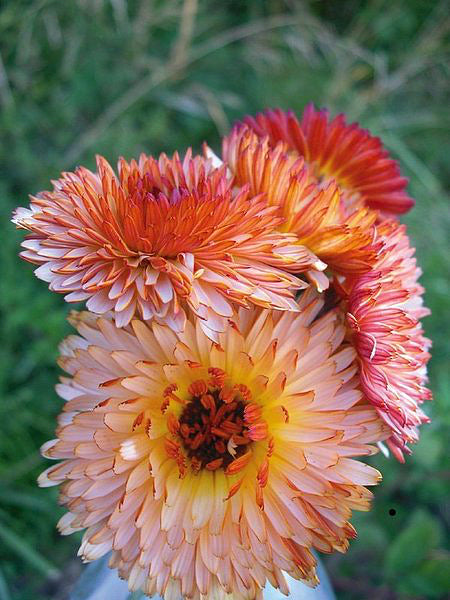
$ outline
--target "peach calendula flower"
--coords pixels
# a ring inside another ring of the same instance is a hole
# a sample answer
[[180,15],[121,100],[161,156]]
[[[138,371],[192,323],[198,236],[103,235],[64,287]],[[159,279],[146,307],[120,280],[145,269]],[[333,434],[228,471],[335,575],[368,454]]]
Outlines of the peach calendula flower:
[[33,196],[29,209],[18,208],[13,219],[17,226],[32,232],[24,242],[23,259],[42,265],[36,270],[36,276],[50,283],[51,290],[66,294],[66,301],[73,302],[87,300],[87,308],[96,313],[114,311],[116,325],[125,327],[136,313],[146,320],[156,316],[180,331],[184,327],[186,306],[194,311],[211,337],[215,338],[232,313],[232,304],[248,306],[253,304],[283,310],[297,310],[293,292],[306,285],[291,274],[307,267],[324,268],[319,259],[297,244],[295,236],[275,231],[282,219],[261,195],[252,197],[247,187],[235,190],[225,167],[214,168],[211,161],[188,151],[182,161],[176,153],[172,159],[163,154],[158,160],[142,155],[138,162],[119,159],[117,176],[105,159],[98,157],[96,174],[82,167],[54,182],[54,190]]
[[[252,194],[265,193],[270,204],[278,206],[285,220],[279,226],[280,231],[294,233],[301,244],[309,248],[337,274],[354,274],[368,271],[374,263],[381,245],[373,240],[376,235],[374,224],[378,214],[360,203],[355,206],[344,201],[342,192],[334,181],[329,181],[323,186],[317,179],[312,170],[298,154],[292,153],[285,142],[280,141],[273,145],[268,134],[260,138],[247,124],[236,127],[223,143],[223,157],[235,177],[236,185],[249,185]],[[316,270],[307,272],[322,291],[329,282],[324,274]]]
[[74,314],[71,319],[81,336],[70,336],[62,345],[61,365],[72,377],[63,377],[57,392],[67,401],[59,422],[56,439],[44,445],[43,455],[61,461],[40,476],[41,486],[61,484],[61,501],[69,510],[58,525],[63,534],[86,528],[79,553],[87,562],[113,550],[110,565],[117,568],[132,590],[139,589],[150,595],[158,593],[166,599],[262,600],[266,581],[288,593],[283,571],[313,586],[317,582],[312,548],[325,552],[345,551],[355,532],[349,521],[352,510],[368,510],[371,494],[364,486],[376,484],[380,478],[378,471],[352,458],[375,453],[372,443],[385,438],[387,429],[372,406],[362,403],[362,394],[356,387],[355,351],[343,342],[346,327],[336,310],[317,318],[324,302],[311,287],[301,296],[298,313],[241,308],[216,345],[203,333],[198,319],[188,318],[184,332],[174,332],[164,324],[134,320],[125,328],[117,329],[112,320],[87,313]]
[[387,443],[398,460],[404,463],[403,452],[412,453],[406,444],[418,442],[418,425],[430,421],[419,406],[422,402],[431,398],[431,393],[425,386],[427,381],[426,366],[429,359],[430,340],[424,337],[420,319],[430,313],[423,305],[422,296],[424,290],[417,281],[422,271],[417,267],[405,228],[392,221],[387,221],[378,227],[378,232],[385,245],[385,250],[372,271],[357,278],[349,292],[347,321],[352,332],[352,339],[359,358],[361,386],[367,398],[376,408],[380,416],[391,429],[391,436]]
[[384,148],[380,139],[361,127],[357,123],[347,124],[343,113],[330,120],[328,109],[316,110],[313,104],[308,104],[300,121],[292,111],[285,112],[279,109],[259,113],[255,117],[247,116],[244,121],[260,136],[268,135],[272,144],[282,141],[286,143],[290,150],[303,157],[318,178],[326,181],[335,178],[348,201],[361,200],[369,207],[378,210],[387,215],[395,215],[407,212],[414,205],[414,201],[405,191],[408,180],[402,176],[397,162],[389,157],[389,153]]

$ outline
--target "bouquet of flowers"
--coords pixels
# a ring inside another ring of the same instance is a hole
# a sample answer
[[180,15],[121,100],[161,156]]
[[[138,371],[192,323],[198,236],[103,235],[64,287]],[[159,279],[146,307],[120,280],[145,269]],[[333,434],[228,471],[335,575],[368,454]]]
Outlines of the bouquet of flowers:
[[169,600],[263,600],[266,582],[288,595],[285,573],[311,586],[317,585],[315,551],[344,553],[357,532],[349,522],[352,510],[369,510],[372,493],[366,488],[379,482],[382,474],[360,460],[381,450],[402,462],[418,438],[418,427],[429,420],[420,405],[431,396],[425,382],[430,343],[424,336],[420,320],[429,312],[423,305],[418,269],[405,227],[397,219],[414,205],[405,190],[407,181],[378,139],[356,125],[309,105],[300,120],[292,113],[273,109],[238,122],[223,141],[221,158],[205,144],[201,155],[145,156],[129,162],[119,158],[117,172],[100,156],[95,173],[82,166],[53,182],[53,189],[31,197],[30,207],[16,209],[13,222],[28,232],[21,257],[39,266],[35,274],[69,302],[86,302],[87,311],[70,313],[69,321],[79,333],[62,341],[59,365],[67,372],[56,388],[65,402],[54,439],[43,445],[42,455],[60,461],[39,476],[41,486],[60,485],[60,502],[69,509],[57,525],[63,535],[85,529],[79,555],[88,562],[111,552],[110,564],[133,589]]

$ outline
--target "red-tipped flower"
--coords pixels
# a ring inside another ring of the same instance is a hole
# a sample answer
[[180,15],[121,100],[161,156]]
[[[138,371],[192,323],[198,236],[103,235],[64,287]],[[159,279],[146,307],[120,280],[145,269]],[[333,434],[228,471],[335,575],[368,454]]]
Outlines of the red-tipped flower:
[[397,162],[389,157],[389,153],[384,148],[380,139],[355,123],[348,125],[342,113],[331,120],[327,109],[316,110],[313,104],[308,104],[300,121],[292,111],[268,110],[253,117],[246,117],[245,122],[260,136],[268,135],[273,146],[280,141],[285,142],[290,150],[294,151],[304,158],[307,164],[313,167],[316,176],[322,180],[335,179],[349,199],[359,198],[370,208],[377,209],[386,214],[395,215],[407,212],[415,203],[405,191],[408,180],[401,175]]
[[[306,246],[328,265],[335,275],[333,281],[334,291],[348,303],[348,321],[359,357],[361,385],[367,397],[391,429],[392,433],[388,443],[397,459],[403,460],[403,452],[410,453],[407,444],[418,441],[418,425],[428,420],[419,405],[431,396],[426,387],[426,368],[430,343],[423,335],[420,319],[428,313],[421,303],[423,290],[417,282],[420,272],[416,265],[405,229],[388,216],[406,212],[414,204],[405,191],[407,180],[401,176],[397,165],[383,148],[380,140],[355,124],[347,125],[343,114],[330,121],[328,112],[308,105],[300,121],[291,111],[271,110],[243,120],[224,141],[224,157],[229,163],[238,185],[250,184],[253,193],[266,192],[270,203],[278,205],[285,219],[280,230],[295,233],[300,243]],[[309,270],[307,275],[323,289],[324,274]]]
[[348,322],[353,334],[353,340],[359,357],[361,385],[366,397],[377,409],[380,416],[390,426],[392,433],[387,443],[399,461],[404,461],[403,452],[412,453],[406,445],[418,441],[418,425],[430,421],[419,406],[422,402],[431,398],[431,393],[425,386],[427,380],[426,365],[430,356],[428,352],[431,343],[423,334],[420,319],[430,313],[422,301],[423,288],[417,283],[421,272],[413,258],[414,249],[410,247],[405,226],[399,226],[396,222],[388,221],[379,226],[379,233],[385,244],[385,251],[372,272],[363,275],[358,278],[349,295]]

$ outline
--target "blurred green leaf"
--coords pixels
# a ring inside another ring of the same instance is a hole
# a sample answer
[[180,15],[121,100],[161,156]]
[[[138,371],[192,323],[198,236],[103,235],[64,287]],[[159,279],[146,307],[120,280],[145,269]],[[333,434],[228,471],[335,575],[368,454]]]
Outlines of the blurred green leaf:
[[444,552],[442,555],[431,558],[418,568],[417,573],[412,573],[409,583],[409,590],[415,590],[415,592],[423,595],[429,598],[443,598],[450,591],[450,554]]
[[424,598],[428,599],[437,598],[445,598],[450,588],[450,558],[448,554],[444,554],[429,559],[410,573],[405,577],[399,577],[396,586],[399,594],[406,600],[410,600],[413,598]]
[[427,428],[423,428],[420,439],[419,447],[420,451],[414,454],[413,460],[422,466],[429,469],[439,466],[439,462],[443,454],[446,445],[437,428],[432,425]]
[[438,521],[425,511],[420,508],[413,513],[406,526],[392,542],[386,553],[385,564],[386,573],[388,577],[393,580],[397,580],[403,574],[408,573],[417,568],[430,552],[434,548],[439,544],[441,537],[441,527]]

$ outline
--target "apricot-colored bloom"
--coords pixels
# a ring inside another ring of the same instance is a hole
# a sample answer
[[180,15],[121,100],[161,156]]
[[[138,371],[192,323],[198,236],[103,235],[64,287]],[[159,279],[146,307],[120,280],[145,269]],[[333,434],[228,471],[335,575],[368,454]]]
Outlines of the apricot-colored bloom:
[[405,190],[408,180],[400,174],[398,163],[389,157],[389,153],[385,150],[380,139],[355,123],[348,125],[342,113],[330,121],[328,109],[316,110],[313,104],[308,104],[300,121],[292,111],[285,112],[279,109],[266,111],[253,117],[246,117],[245,122],[260,136],[268,135],[272,144],[282,141],[286,143],[290,150],[294,151],[304,158],[307,164],[313,168],[316,176],[323,180],[335,179],[344,192],[347,199],[361,199],[368,207],[379,210],[386,214],[394,215],[407,212],[414,204],[413,199],[409,197]]
[[295,236],[276,232],[281,219],[261,195],[252,197],[247,188],[234,189],[224,167],[214,168],[211,161],[188,152],[182,162],[176,153],[172,159],[163,154],[158,160],[141,154],[139,162],[119,160],[117,177],[105,159],[98,157],[96,174],[82,167],[54,182],[54,190],[33,196],[30,209],[18,209],[13,219],[17,226],[32,232],[23,243],[25,250],[20,256],[41,266],[35,271],[37,276],[49,282],[52,290],[66,294],[68,302],[87,300],[87,309],[97,313],[114,311],[117,326],[125,326],[137,312],[145,321],[156,316],[175,329],[182,330],[185,320],[184,308],[188,307],[200,318],[205,329],[213,339],[222,331],[235,303],[242,306],[256,305],[283,310],[297,310],[292,291],[306,285],[289,273],[311,267],[324,268],[315,256],[297,244]]
[[[354,274],[368,271],[376,259],[381,244],[374,243],[375,231],[374,224],[378,214],[360,203],[354,206],[344,201],[340,189],[334,181],[329,182],[323,187],[301,157],[292,153],[284,142],[278,142],[273,148],[268,136],[258,137],[248,126],[237,126],[223,142],[223,156],[235,178],[236,184],[240,186],[248,184],[252,194],[266,193],[270,204],[279,206],[285,221],[279,226],[280,231],[295,233],[300,243],[310,249],[335,272],[341,274]],[[308,273],[318,284],[319,289],[326,287],[328,282],[325,275],[315,270]]]
[[378,483],[379,472],[351,457],[374,454],[375,449],[368,444],[386,438],[385,427],[374,408],[361,402],[362,394],[356,387],[355,351],[343,342],[345,327],[336,310],[316,319],[324,301],[311,288],[301,296],[298,313],[262,310],[258,308],[241,309],[216,344],[207,338],[192,314],[181,334],[160,323],[135,320],[126,328],[116,329],[113,321],[87,313],[75,314],[71,318],[81,337],[71,336],[63,343],[61,365],[73,377],[63,378],[57,391],[67,402],[58,424],[57,439],[45,444],[42,452],[49,458],[65,460],[40,475],[41,486],[61,484],[61,501],[69,510],[58,525],[63,534],[86,528],[79,554],[86,560],[94,560],[113,549],[111,563],[128,582],[131,589],[164,596],[165,600],[193,599],[198,600],[262,600],[266,579],[287,594],[283,571],[312,585],[316,583],[312,547],[324,552],[344,551],[355,532],[349,521],[352,509],[367,510],[371,495],[364,486]]
[[395,222],[386,221],[378,228],[378,232],[385,245],[385,250],[372,271],[359,277],[350,292],[347,319],[353,334],[353,342],[358,354],[360,366],[361,386],[367,398],[375,407],[392,432],[388,444],[398,460],[404,461],[403,452],[412,453],[406,444],[416,442],[418,438],[418,425],[430,421],[420,408],[420,404],[431,397],[431,393],[425,386],[427,381],[426,366],[430,356],[428,352],[431,343],[423,334],[420,319],[430,313],[422,301],[423,288],[417,283],[421,272],[413,258],[414,249],[410,247],[405,226],[400,226]]

